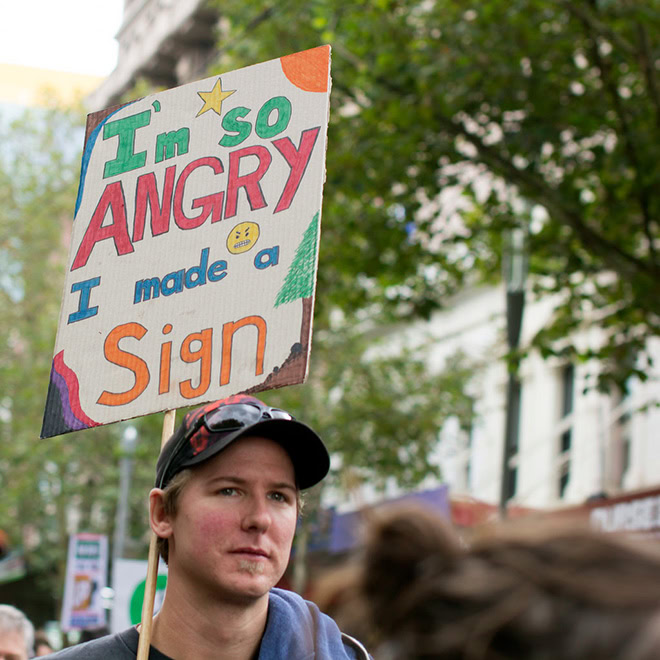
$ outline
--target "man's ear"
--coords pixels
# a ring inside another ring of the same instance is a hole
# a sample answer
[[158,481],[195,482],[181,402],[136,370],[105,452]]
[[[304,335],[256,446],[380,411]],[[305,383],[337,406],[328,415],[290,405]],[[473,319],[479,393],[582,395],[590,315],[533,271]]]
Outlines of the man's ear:
[[165,511],[163,500],[164,491],[158,488],[154,488],[150,491],[149,498],[150,525],[152,530],[159,538],[168,538],[172,535],[171,517]]

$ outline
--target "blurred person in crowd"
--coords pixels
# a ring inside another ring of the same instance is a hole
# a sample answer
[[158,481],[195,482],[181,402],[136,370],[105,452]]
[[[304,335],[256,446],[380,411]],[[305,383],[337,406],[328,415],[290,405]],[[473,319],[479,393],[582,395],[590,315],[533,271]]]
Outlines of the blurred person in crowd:
[[349,560],[339,565],[327,568],[312,581],[309,595],[311,600],[317,604],[321,611],[333,618],[341,629],[350,635],[355,637],[368,647],[370,647],[371,630],[365,625],[364,608],[357,586],[358,566],[355,561]]
[[82,631],[80,636],[79,643],[82,643],[103,637],[111,633],[107,626],[102,626],[96,628],[86,629]]
[[104,637],[110,634],[110,629],[106,626],[101,626],[98,628],[87,628],[80,633],[80,639],[78,640],[78,644],[83,644],[84,642],[88,642],[93,639],[97,639],[100,637]]
[[48,655],[54,652],[55,649],[51,646],[50,640],[48,638],[46,634],[40,631],[35,636],[34,647],[35,653],[35,657],[40,657]]
[[32,657],[34,642],[34,627],[24,613],[11,605],[1,604],[0,609],[0,660],[27,660]]
[[471,540],[469,546],[461,541],[449,524],[431,511],[416,507],[392,510],[371,521],[358,584],[368,623],[377,636],[378,645],[373,647],[378,660],[428,659],[447,660],[654,660],[660,659],[660,551],[637,540],[597,532],[574,522],[518,521],[499,525]]
[[[358,659],[369,657],[359,642],[341,633],[333,619],[321,613],[316,605],[291,592],[275,588],[286,569],[301,506],[301,491],[323,480],[329,469],[329,454],[317,433],[282,410],[272,408],[254,397],[238,395],[203,406],[189,413],[162,449],[156,468],[156,484],[149,497],[151,526],[159,541],[159,552],[168,565],[168,582],[163,605],[153,621],[150,658],[158,660],[193,658],[197,660],[289,660],[309,658]],[[58,652],[53,658],[101,660],[135,659],[139,641],[139,626]]]

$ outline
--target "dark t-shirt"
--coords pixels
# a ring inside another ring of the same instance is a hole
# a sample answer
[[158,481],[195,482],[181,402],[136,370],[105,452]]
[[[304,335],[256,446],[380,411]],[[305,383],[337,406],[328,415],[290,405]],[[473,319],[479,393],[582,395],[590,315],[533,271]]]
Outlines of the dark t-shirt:
[[[136,660],[139,639],[139,634],[134,626],[122,632],[107,636],[68,648],[46,657],[61,660],[73,660],[79,658],[87,660]],[[149,660],[172,660],[151,645],[149,655]]]
[[[291,592],[273,588],[269,595],[268,615],[258,654],[259,660],[354,660],[368,656],[356,641],[343,635],[333,620],[320,612],[316,605]],[[56,660],[136,660],[139,636],[135,627],[128,630],[69,648],[47,657]],[[151,646],[148,660],[173,660]]]

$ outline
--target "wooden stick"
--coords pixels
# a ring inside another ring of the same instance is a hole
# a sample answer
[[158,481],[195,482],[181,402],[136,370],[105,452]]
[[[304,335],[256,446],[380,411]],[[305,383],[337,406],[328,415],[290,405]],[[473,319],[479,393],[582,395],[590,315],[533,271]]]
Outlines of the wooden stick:
[[[137,660],[148,660],[151,638],[153,619],[153,612],[157,581],[159,557],[157,547],[157,536],[152,531],[149,545],[147,573],[141,619]],[[161,449],[174,432],[176,410],[169,410],[164,413],[161,441]]]

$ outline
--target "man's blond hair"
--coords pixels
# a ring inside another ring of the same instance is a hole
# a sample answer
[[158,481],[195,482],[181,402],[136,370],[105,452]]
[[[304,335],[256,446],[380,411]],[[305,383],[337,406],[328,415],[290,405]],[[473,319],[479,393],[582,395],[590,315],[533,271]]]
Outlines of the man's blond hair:
[[[175,516],[177,512],[179,496],[192,477],[192,470],[188,468],[183,470],[175,475],[163,491],[162,499],[162,503],[164,515],[171,517]],[[157,537],[157,548],[160,555],[167,565],[169,558],[168,538]]]

